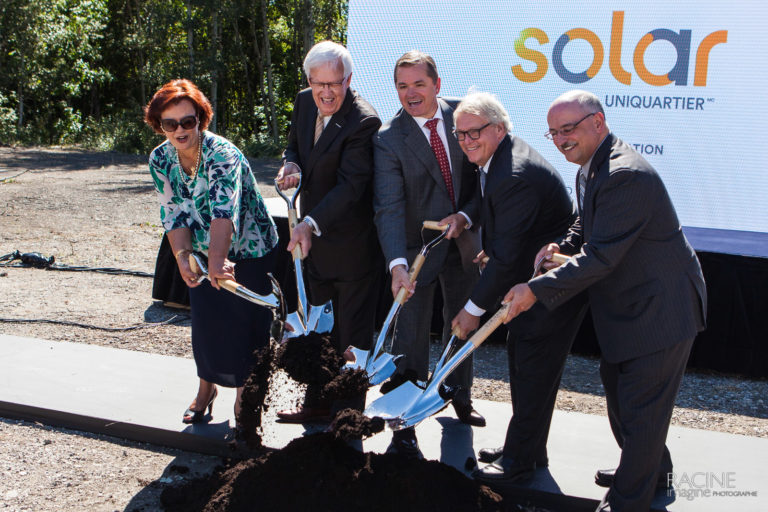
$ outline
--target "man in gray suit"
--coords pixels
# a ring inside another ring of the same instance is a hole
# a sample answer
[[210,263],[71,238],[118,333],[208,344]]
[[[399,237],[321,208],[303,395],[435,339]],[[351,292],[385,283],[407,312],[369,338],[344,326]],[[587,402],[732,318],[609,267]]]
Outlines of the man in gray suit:
[[555,99],[548,112],[549,136],[568,161],[580,165],[577,180],[579,216],[563,240],[542,247],[536,259],[559,252],[573,256],[569,262],[527,282],[513,286],[504,299],[511,304],[507,322],[539,301],[551,310],[586,289],[602,357],[600,371],[606,394],[609,421],[615,438],[622,450],[619,465],[615,470],[598,470],[595,483],[610,488],[597,510],[648,511],[657,487],[668,487],[673,464],[665,442],[675,400],[695,335],[705,327],[706,295],[704,280],[698,258],[683,234],[677,215],[660,177],[644,158],[610,132],[598,97],[585,91],[571,91]]
[[[407,380],[426,380],[429,358],[429,337],[434,295],[438,280],[443,294],[444,343],[450,335],[450,320],[462,306],[479,274],[471,262],[480,250],[479,235],[469,228],[478,211],[474,166],[467,162],[453,134],[453,108],[458,102],[439,98],[440,81],[434,60],[422,51],[409,51],[397,61],[394,72],[395,85],[403,108],[380,129],[374,140],[374,211],[379,238],[392,279],[393,297],[403,287],[409,291],[409,299],[400,311],[394,332],[393,353],[405,355],[395,375],[381,389],[385,392]],[[476,426],[485,426],[485,419],[474,410],[471,402],[472,362],[469,358],[449,379],[448,384],[458,388],[453,403],[460,421]],[[431,251],[414,285],[409,282],[408,267],[423,244],[420,232],[423,220],[438,220],[451,226],[445,241]],[[395,432],[391,449],[408,454],[419,452],[413,428]]]

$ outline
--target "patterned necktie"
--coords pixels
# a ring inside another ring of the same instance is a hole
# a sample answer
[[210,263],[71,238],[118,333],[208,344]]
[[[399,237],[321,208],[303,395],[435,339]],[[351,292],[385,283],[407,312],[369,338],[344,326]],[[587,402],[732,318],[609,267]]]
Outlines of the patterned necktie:
[[424,124],[430,131],[430,144],[436,157],[449,195],[455,212],[456,206],[449,161],[444,145],[436,129],[439,119],[431,119]]
[[586,184],[586,177],[584,171],[581,166],[578,171],[577,178],[578,191],[579,201],[579,208],[583,210],[585,192]]
[[320,137],[324,128],[324,117],[318,114],[316,119],[314,135],[314,140],[313,145],[315,145]]

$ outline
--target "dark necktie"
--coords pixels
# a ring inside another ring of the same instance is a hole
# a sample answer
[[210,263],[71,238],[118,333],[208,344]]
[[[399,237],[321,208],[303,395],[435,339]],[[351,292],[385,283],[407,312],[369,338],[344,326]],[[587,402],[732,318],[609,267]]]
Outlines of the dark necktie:
[[582,167],[580,167],[577,174],[577,179],[579,202],[579,208],[583,211],[584,204],[584,200],[586,184],[586,178],[584,170]]
[[455,200],[449,161],[444,145],[437,131],[437,126],[439,119],[431,119],[424,124],[430,131],[430,144],[436,157],[454,210],[456,209],[456,205]]
[[484,191],[486,182],[487,174],[484,170],[483,167],[479,167],[478,170],[481,189],[481,197],[484,197]]

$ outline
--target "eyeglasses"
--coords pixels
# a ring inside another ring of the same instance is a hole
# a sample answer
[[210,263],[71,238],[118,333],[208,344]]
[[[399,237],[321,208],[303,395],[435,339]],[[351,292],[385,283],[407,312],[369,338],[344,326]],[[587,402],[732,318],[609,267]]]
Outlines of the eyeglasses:
[[189,130],[193,128],[197,125],[198,120],[196,115],[189,115],[191,116],[186,116],[179,120],[173,119],[161,119],[160,124],[163,131],[168,132],[175,132],[179,125],[185,130]]
[[458,141],[464,141],[467,135],[471,140],[475,140],[479,139],[482,130],[492,124],[489,122],[479,128],[464,131],[458,130],[453,130],[453,134],[454,134]]
[[326,88],[331,89],[337,89],[341,88],[346,79],[342,79],[341,81],[335,82],[319,82],[308,79],[310,86],[315,89],[322,90]]
[[574,123],[563,125],[559,130],[551,129],[543,135],[548,139],[551,140],[559,134],[565,136],[567,136],[571,134],[579,124],[589,117],[598,113],[594,112],[588,114],[578,121]]

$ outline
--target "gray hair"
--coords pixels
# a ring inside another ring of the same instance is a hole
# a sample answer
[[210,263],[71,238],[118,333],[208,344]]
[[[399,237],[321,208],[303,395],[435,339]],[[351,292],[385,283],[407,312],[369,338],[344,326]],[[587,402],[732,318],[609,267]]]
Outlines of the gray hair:
[[572,90],[563,94],[553,101],[549,108],[551,108],[562,103],[576,103],[581,107],[584,112],[593,113],[599,112],[605,115],[603,107],[598,97],[594,94],[590,92],[582,90]]
[[476,92],[470,91],[461,101],[454,112],[454,119],[461,113],[473,114],[482,117],[492,124],[503,124],[508,134],[512,129],[512,124],[508,114],[504,107],[494,94],[483,92]]
[[309,78],[311,69],[328,64],[342,65],[343,69],[343,78],[346,79],[352,73],[353,67],[353,63],[351,55],[345,47],[337,43],[330,41],[323,41],[316,44],[310,49],[305,58],[303,64],[305,75]]

